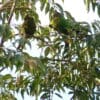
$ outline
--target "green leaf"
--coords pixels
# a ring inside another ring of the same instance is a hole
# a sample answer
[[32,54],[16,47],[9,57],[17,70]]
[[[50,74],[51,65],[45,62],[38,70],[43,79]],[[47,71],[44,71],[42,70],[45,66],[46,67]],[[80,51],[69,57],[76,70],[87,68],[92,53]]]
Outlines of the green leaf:
[[98,5],[97,10],[99,16],[100,18],[100,5]]
[[6,24],[2,24],[4,25],[0,25],[0,36],[3,36],[3,39],[6,40],[10,39],[13,35],[11,29],[10,25]]
[[96,2],[95,4],[93,0],[92,3],[92,10],[95,11],[96,6]]
[[43,93],[41,97],[41,99],[48,99],[50,96],[48,92],[44,93]]
[[16,11],[18,12],[15,12],[16,16],[15,15],[16,20],[18,20],[20,15],[20,12]]
[[70,20],[75,22],[75,20],[70,13],[71,12],[65,11],[64,11],[67,17],[67,19],[71,19]]
[[64,3],[64,0],[61,1]]
[[21,89],[21,95],[24,100],[24,96],[25,90],[24,89]]
[[4,81],[5,80],[12,79],[12,75],[11,74],[7,74],[3,76]]
[[96,47],[99,48],[100,46],[100,33],[96,34],[95,35]]
[[46,0],[40,0],[41,4],[40,8],[42,12],[43,8],[44,9],[46,2]]
[[55,7],[57,7],[56,11],[57,10],[58,10],[62,13],[63,13],[63,9],[61,5],[57,3],[54,3]]
[[50,8],[50,4],[48,3],[46,4],[45,13],[47,14],[49,12]]
[[47,47],[45,50],[45,56],[47,57],[48,56],[50,51],[50,47]]
[[86,5],[87,11],[91,10],[90,9],[90,4],[91,0],[84,0],[84,2]]
[[63,99],[63,98],[59,93],[55,93],[55,96],[56,94],[59,98]]

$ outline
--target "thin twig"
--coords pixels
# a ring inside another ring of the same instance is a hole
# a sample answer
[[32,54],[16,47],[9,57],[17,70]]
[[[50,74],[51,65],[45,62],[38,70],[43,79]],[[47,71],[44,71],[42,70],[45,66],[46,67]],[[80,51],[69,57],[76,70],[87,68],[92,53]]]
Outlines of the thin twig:
[[0,73],[1,72],[7,67],[3,67],[0,69]]
[[1,40],[0,47],[4,46],[3,45],[4,41],[3,37],[1,37]]
[[62,61],[67,62],[70,60],[61,59],[57,59],[53,58],[55,59],[51,58],[45,57],[47,58],[41,58],[44,59],[51,61],[59,61],[64,62]]
[[[32,10],[30,8],[26,7],[15,7],[14,10]],[[11,7],[7,7],[3,8],[1,6],[0,11],[1,12],[2,12],[6,10],[7,11],[8,11],[12,8]]]
[[18,0],[14,0],[10,13],[10,15],[8,19],[8,24],[10,24],[11,19],[13,15],[14,10],[16,5],[16,1]]
[[39,36],[34,36],[32,37],[38,40],[42,40],[41,41],[46,43],[47,45],[48,43],[48,42],[44,40],[44,39]]

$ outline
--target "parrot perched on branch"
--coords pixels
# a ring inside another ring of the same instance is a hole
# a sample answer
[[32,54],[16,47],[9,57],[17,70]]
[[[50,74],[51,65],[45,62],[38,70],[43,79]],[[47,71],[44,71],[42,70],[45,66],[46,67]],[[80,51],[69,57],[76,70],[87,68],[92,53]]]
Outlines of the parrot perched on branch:
[[[56,11],[55,10],[51,16],[50,21],[50,25],[49,26],[55,30],[60,34],[63,34],[67,36],[70,35],[72,28],[70,27],[72,27],[70,22],[67,18],[66,20],[63,14]],[[69,41],[67,37],[64,41],[65,45],[65,49],[68,49],[69,45]]]
[[67,25],[67,21],[62,14],[56,11],[54,11],[53,15],[51,17],[50,21],[50,25],[48,25],[59,33],[62,33],[68,35],[69,33],[67,29],[68,23]]
[[33,17],[29,15],[26,15],[24,19],[23,28],[24,29],[25,37],[28,38],[32,37],[36,30],[36,25]]
[[90,29],[88,24],[86,22],[84,26],[84,21],[82,24],[78,22],[74,21],[76,20],[71,16],[71,14],[66,11],[65,13],[67,16],[66,17],[68,18],[65,18],[64,14],[56,11],[56,9],[51,16],[50,21],[50,25],[48,25],[59,33],[65,34],[67,36],[73,36],[74,37],[76,33],[77,37],[79,37],[81,40],[81,36],[83,38],[86,36]]

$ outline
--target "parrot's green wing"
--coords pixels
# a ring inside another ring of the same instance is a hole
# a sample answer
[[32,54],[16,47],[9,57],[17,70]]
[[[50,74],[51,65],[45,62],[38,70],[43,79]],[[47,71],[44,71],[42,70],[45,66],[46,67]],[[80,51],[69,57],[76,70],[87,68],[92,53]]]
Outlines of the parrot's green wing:
[[66,33],[67,32],[66,28],[67,30],[67,26],[66,19],[63,19],[65,18],[60,16],[56,16],[51,20],[50,24],[52,27],[53,28],[60,33]]

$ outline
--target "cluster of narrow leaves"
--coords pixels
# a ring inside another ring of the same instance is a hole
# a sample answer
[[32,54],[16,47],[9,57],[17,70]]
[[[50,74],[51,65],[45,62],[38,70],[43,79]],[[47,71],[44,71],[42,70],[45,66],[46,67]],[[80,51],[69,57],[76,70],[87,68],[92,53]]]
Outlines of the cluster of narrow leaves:
[[[84,2],[88,11],[90,11],[91,8],[92,8],[93,11],[96,11],[97,8],[97,12],[100,17],[100,0],[84,0]],[[92,6],[93,7],[91,7],[91,6]]]
[[[16,100],[15,94],[19,92],[24,99],[24,93],[26,93],[30,96],[35,96],[36,100],[40,97],[41,100],[45,99],[48,100],[52,100],[53,93],[61,98],[60,91],[66,92],[65,90],[66,88],[70,89],[69,94],[72,94],[72,99],[75,100],[90,100],[88,99],[95,100],[99,100],[100,96],[100,66],[99,62],[100,58],[100,21],[96,21],[91,23],[92,29],[88,23],[84,22],[76,22],[69,12],[63,10],[63,8],[53,0],[49,1],[50,0],[39,0],[40,4],[40,9],[45,11],[46,14],[49,13],[50,20],[52,23],[52,16],[57,10],[62,16],[64,20],[58,22],[54,21],[52,27],[46,26],[42,26],[39,20],[39,17],[36,11],[36,6],[37,0],[12,0],[8,1],[6,0],[2,0],[3,3],[0,9],[0,22],[1,20],[0,29],[0,39],[1,37],[0,45],[0,99],[5,100]],[[26,14],[30,14],[34,17],[37,28],[35,33],[34,33],[32,38],[26,38],[19,34],[22,33],[17,25],[18,34],[15,34],[15,29],[11,28],[9,18],[14,17],[18,22],[19,17],[22,17],[22,21]],[[32,57],[27,50],[29,45],[32,54],[36,53],[33,48],[35,42],[38,47],[41,55],[38,57]],[[14,2],[16,3],[14,8],[11,7]],[[62,25],[65,25],[64,28],[65,31],[63,31]],[[56,16],[60,20],[62,19]],[[10,10],[13,9],[13,13],[12,10]],[[12,11],[12,16],[11,14]]]

